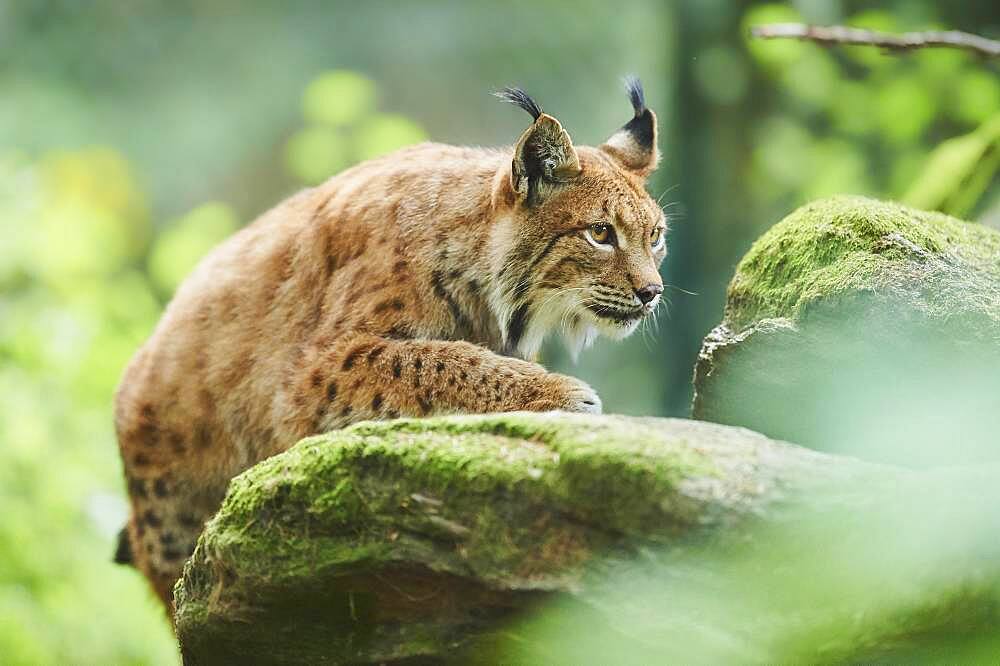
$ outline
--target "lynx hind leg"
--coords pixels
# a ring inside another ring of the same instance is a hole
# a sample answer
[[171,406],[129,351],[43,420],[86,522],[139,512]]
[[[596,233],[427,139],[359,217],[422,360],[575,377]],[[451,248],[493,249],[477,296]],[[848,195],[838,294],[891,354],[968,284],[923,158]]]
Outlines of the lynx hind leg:
[[205,522],[211,515],[211,511],[203,508],[188,494],[183,492],[183,487],[165,476],[155,478],[130,480],[129,487],[133,512],[128,527],[130,547],[133,563],[146,577],[168,611],[172,611],[173,587],[182,572],[184,563],[193,551]]

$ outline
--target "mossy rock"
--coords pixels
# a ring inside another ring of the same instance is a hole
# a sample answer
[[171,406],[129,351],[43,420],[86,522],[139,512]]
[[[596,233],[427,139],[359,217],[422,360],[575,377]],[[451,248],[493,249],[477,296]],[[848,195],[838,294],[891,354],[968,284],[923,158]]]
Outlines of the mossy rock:
[[[982,439],[999,421],[982,422],[980,397],[1000,391],[1000,232],[943,215],[861,197],[841,196],[804,205],[764,234],[740,262],[728,290],[724,321],[706,337],[695,369],[693,415],[700,419],[749,427],[770,436],[824,449],[900,462],[901,442],[889,442],[896,451],[871,451],[870,436],[896,418],[897,425],[908,420],[905,410],[935,410],[957,424],[970,419],[977,423],[975,440],[949,462],[996,457],[1000,450]],[[902,456],[918,462],[942,462],[942,451],[921,440]],[[922,404],[928,392],[949,403]],[[885,402],[901,401],[886,412]]]
[[208,525],[176,589],[176,625],[186,663],[217,663],[236,659],[276,663],[370,663],[469,654],[515,616],[554,594],[575,594],[585,587],[585,574],[598,557],[628,558],[639,549],[680,543],[696,534],[742,523],[797,487],[827,484],[858,467],[850,463],[831,470],[826,457],[743,430],[693,421],[517,413],[492,416],[456,417],[364,424],[304,441],[236,478],[220,511]]
[[363,424],[307,440],[235,478],[220,513],[208,525],[175,590],[177,631],[185,663],[840,663],[854,661],[910,662],[945,647],[968,663],[1000,647],[1000,549],[995,538],[1000,492],[996,468],[928,476],[813,452],[738,428],[694,421],[581,415],[516,413]]

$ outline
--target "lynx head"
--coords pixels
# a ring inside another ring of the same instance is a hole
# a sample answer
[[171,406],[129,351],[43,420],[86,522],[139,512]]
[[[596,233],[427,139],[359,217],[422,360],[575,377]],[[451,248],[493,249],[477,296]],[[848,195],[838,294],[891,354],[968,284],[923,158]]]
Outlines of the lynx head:
[[543,112],[525,92],[511,87],[496,94],[530,112],[534,121],[514,145],[512,161],[500,169],[494,181],[494,207],[497,213],[491,237],[491,257],[494,286],[491,302],[501,324],[508,351],[526,357],[534,356],[548,332],[560,331],[574,356],[601,334],[620,339],[630,334],[658,305],[663,288],[658,268],[665,255],[665,215],[645,189],[645,180],[658,164],[656,116],[645,105],[643,89],[637,78],[626,78],[626,86],[635,116],[598,147],[575,146],[557,119]]

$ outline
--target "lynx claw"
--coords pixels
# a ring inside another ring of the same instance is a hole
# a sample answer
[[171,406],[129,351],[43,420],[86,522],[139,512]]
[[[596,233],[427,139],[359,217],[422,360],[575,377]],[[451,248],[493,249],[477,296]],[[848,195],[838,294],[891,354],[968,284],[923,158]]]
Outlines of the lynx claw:
[[602,401],[596,392],[585,382],[569,376],[556,376],[559,380],[556,391],[557,396],[554,400],[551,408],[571,412],[598,414],[602,413]]
[[602,414],[602,401],[595,391],[588,385],[579,381],[579,385],[574,387],[568,392],[567,399],[567,405],[563,408],[568,411],[584,413],[598,414]]

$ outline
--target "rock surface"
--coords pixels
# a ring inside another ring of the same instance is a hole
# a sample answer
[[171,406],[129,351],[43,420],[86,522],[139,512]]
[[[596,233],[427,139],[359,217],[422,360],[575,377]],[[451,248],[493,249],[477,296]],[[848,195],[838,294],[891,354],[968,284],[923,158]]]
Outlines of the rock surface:
[[[853,440],[852,454],[865,456],[865,432],[880,431],[890,416],[903,424],[911,415],[885,409],[886,401],[905,395],[909,411],[936,410],[959,423],[968,417],[961,404],[974,405],[977,413],[990,408],[978,402],[980,396],[1000,391],[997,352],[1000,347],[1000,232],[943,215],[859,197],[837,197],[806,205],[785,218],[757,241],[739,265],[729,288],[724,321],[706,337],[695,369],[694,418],[749,427],[771,436],[830,451]],[[924,398],[906,392],[917,385],[923,391],[953,398],[953,404],[922,405]],[[979,441],[967,457],[982,458],[984,445]],[[882,453],[875,457],[900,462],[896,453]],[[977,430],[985,433],[1000,423],[978,424]],[[860,427],[845,430],[844,421],[855,421]],[[966,454],[962,453],[949,461],[960,462]]]
[[738,428],[686,420],[518,413],[363,424],[308,440],[236,477],[219,514],[209,523],[176,589],[176,626],[185,663],[734,663],[817,663],[913,656],[908,650],[960,628],[982,652],[1000,647],[1000,599],[1000,553],[995,537],[1000,506],[996,470],[932,478],[809,451]]
[[587,568],[609,553],[626,558],[640,547],[666,546],[723,526],[737,527],[800,488],[816,488],[868,469],[847,460],[832,465],[828,457],[735,428],[682,420],[516,413],[365,424],[308,440],[236,477],[221,511],[209,524],[177,588],[176,624],[186,663],[212,663],[239,658],[275,662],[379,662],[459,654],[479,646],[508,619],[556,593],[575,594],[582,589]]

